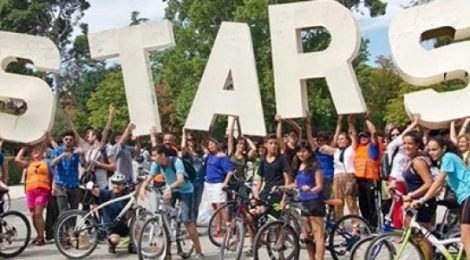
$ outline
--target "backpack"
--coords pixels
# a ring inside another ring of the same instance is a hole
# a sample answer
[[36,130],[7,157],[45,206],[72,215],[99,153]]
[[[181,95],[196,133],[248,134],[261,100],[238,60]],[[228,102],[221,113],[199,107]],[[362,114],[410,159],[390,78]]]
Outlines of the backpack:
[[386,153],[382,158],[380,174],[382,180],[388,180],[389,177],[392,169],[394,160],[399,151],[399,147],[396,147],[392,154],[390,161],[388,156]]
[[[107,152],[107,145],[103,145],[101,149],[100,150],[101,154],[102,152],[103,158],[103,162],[104,164],[108,164],[110,163],[109,160]],[[107,170],[107,177],[110,178],[114,173],[114,171],[111,171]]]
[[185,174],[184,173],[185,180],[187,180],[192,183],[194,183],[195,182],[197,173],[193,165],[189,160],[178,157],[172,157],[170,158],[171,162],[171,166],[174,172],[176,173],[176,169],[175,165],[176,161],[177,158],[181,160],[183,163]]

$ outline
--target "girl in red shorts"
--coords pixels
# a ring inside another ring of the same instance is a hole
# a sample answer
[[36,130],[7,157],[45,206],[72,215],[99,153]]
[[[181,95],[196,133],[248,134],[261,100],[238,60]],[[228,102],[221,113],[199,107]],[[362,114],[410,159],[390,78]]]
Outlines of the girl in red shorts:
[[27,206],[29,210],[37,233],[37,237],[33,243],[39,246],[45,245],[44,232],[45,224],[43,214],[44,209],[47,205],[48,200],[51,188],[49,174],[51,171],[50,165],[43,158],[44,145],[37,145],[32,147],[31,152],[31,161],[25,161],[23,157],[26,148],[24,147],[19,151],[15,159],[15,161],[19,167],[26,169],[25,185]]

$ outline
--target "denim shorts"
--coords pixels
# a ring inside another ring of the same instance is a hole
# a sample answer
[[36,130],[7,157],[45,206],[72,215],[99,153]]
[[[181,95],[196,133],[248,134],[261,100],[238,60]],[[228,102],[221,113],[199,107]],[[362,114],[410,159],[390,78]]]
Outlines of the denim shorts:
[[173,207],[175,205],[177,198],[179,201],[179,205],[181,208],[181,221],[186,224],[191,223],[195,223],[195,213],[193,209],[194,197],[193,193],[174,193],[173,192],[172,197],[170,202]]

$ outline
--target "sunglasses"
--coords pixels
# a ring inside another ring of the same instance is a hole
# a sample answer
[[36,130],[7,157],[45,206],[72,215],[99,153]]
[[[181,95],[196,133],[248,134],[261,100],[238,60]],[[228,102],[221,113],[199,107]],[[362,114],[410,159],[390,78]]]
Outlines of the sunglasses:
[[69,142],[73,142],[74,140],[74,138],[64,138],[64,141]]

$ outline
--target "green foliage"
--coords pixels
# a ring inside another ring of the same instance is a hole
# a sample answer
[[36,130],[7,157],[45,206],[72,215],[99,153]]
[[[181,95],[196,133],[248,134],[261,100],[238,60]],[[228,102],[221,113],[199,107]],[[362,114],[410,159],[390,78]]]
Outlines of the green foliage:
[[23,169],[17,166],[14,159],[16,158],[14,157],[5,157],[4,163],[6,163],[8,170],[8,177],[9,185],[16,185],[20,183],[22,175]]
[[91,95],[86,104],[87,110],[89,111],[87,123],[91,126],[97,128],[103,128],[106,122],[108,114],[108,107],[112,104],[116,109],[116,114],[113,121],[112,129],[124,129],[129,122],[129,118],[127,104],[124,87],[123,77],[121,71],[117,70],[112,70],[106,74],[103,80],[98,85],[95,91]]

